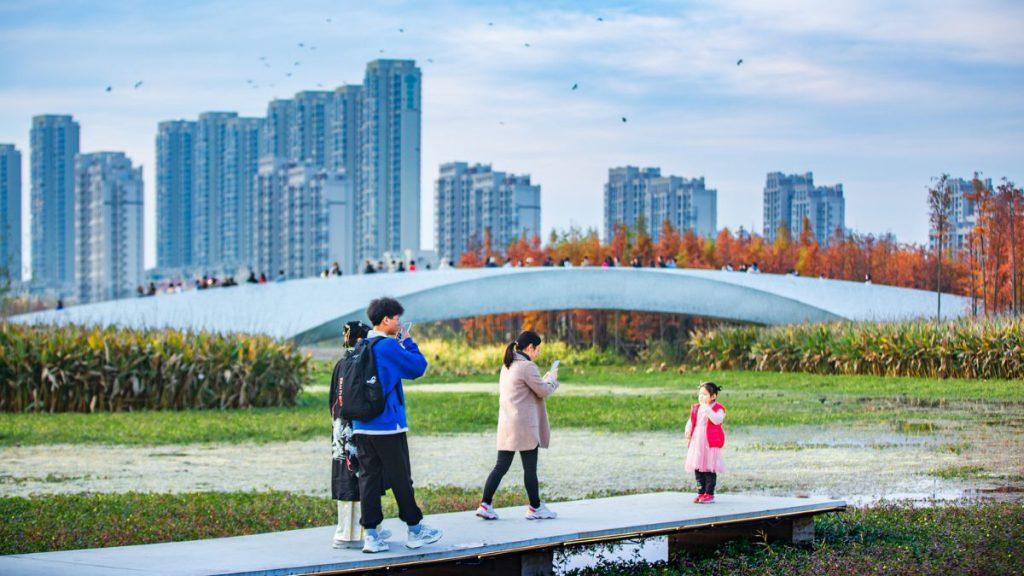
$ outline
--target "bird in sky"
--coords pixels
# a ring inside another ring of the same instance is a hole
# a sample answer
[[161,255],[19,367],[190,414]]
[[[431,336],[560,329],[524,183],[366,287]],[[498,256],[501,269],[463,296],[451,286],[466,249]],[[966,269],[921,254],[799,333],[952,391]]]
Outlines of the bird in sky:
[[429,63],[433,63],[434,62],[432,58],[427,58],[427,62]]
[[138,89],[143,85],[143,81],[138,81],[134,83],[133,87],[134,89]]
[[486,24],[490,27],[493,27],[494,23],[493,22],[489,22]]
[[332,20],[329,16],[327,19],[326,17],[326,22],[329,23],[333,22],[332,21]]
[[505,123],[504,121],[500,121],[499,123],[502,127],[503,125],[504,127]]
[[383,53],[386,51],[383,49],[379,49],[379,53]]
[[571,89],[572,90],[577,90],[579,86],[578,83],[574,83]]
[[292,73],[291,72],[287,72],[286,75],[286,77],[291,77],[292,75]]
[[400,28],[398,29],[399,33],[404,33],[404,28]]
[[106,85],[105,91],[109,93],[110,92],[112,91],[112,86],[108,85],[107,87]]
[[603,17],[597,17],[597,19],[595,19],[599,22],[603,22],[604,21]]
[[627,118],[625,117],[621,117],[621,121],[622,123],[626,123],[627,122]]
[[524,43],[524,47],[529,48],[531,45],[528,43]]
[[298,42],[298,47],[302,48],[303,47],[305,46],[304,43],[300,42],[299,44]]
[[296,66],[298,66],[302,63],[299,61],[295,61],[293,65]]
[[736,65],[739,66],[743,63],[744,60],[742,58],[737,60]]

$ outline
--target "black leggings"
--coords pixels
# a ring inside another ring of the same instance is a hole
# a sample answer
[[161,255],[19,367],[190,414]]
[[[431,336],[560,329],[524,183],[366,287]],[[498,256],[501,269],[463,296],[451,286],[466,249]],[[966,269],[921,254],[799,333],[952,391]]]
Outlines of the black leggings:
[[[538,447],[532,450],[519,452],[524,471],[524,482],[531,507],[536,508],[540,506],[539,492],[537,475]],[[515,454],[515,451],[498,451],[497,461],[486,481],[482,501],[490,506],[495,493],[502,479],[509,469]]]
[[705,494],[714,495],[715,487],[717,479],[717,474],[714,472],[708,472],[696,471],[695,475],[699,486],[698,491],[699,494]]

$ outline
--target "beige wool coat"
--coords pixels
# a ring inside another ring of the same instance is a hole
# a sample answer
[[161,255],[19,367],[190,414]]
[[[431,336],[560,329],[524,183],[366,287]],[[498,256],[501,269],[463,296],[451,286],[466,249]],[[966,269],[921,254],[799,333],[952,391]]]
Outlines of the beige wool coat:
[[543,380],[537,366],[524,355],[517,353],[511,367],[502,366],[499,381],[499,413],[497,433],[497,450],[502,451],[527,451],[539,447],[548,448],[550,440],[550,428],[544,399],[557,389],[558,383],[555,379]]

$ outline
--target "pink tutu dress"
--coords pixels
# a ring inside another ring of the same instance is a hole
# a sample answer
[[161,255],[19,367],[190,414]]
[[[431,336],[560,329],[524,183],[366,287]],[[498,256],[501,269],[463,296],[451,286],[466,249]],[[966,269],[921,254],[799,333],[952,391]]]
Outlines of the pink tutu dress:
[[691,430],[691,421],[687,417],[686,434],[692,434],[685,462],[685,471],[690,472],[698,471],[719,473],[725,471],[724,463],[721,452],[721,448],[711,448],[708,443],[706,430],[709,419],[713,424],[720,425],[725,419],[725,410],[713,411],[707,406],[701,406],[698,411],[695,429]]

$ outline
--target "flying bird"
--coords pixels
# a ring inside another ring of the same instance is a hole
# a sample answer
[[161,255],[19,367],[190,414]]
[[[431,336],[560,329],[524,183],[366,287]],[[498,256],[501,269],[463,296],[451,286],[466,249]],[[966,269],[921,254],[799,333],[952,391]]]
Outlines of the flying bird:
[[399,33],[404,33],[404,28],[400,28],[398,29]]
[[105,91],[109,93],[110,92],[112,91],[112,86],[108,85],[107,87],[106,85]]
[[383,49],[379,49],[379,53],[383,53],[386,51]]
[[296,66],[298,66],[302,63],[299,61],[295,61],[293,65]]
[[500,121],[499,123],[502,127],[503,125],[504,127],[505,123],[504,121]]
[[737,60],[736,65],[739,66],[743,63],[743,59],[742,58]]
[[577,84],[579,83],[574,83],[571,89],[572,90],[577,90],[579,85]]
[[300,42],[299,44],[298,42],[298,47],[302,48],[303,46],[304,48],[304,43]]
[[266,60],[266,56],[261,56],[258,58],[262,61],[265,61]]
[[524,43],[524,47],[529,48],[530,46],[530,44],[528,43]]
[[292,73],[291,72],[287,72],[286,75],[286,77],[291,77],[292,75]]
[[332,21],[332,20],[329,16],[327,19],[326,17],[326,22],[329,23],[333,22]]
[[434,62],[432,58],[427,58],[427,62],[429,63],[433,63]]
[[603,22],[604,21],[603,17],[597,17],[597,19],[595,19],[599,22]]
[[625,117],[621,117],[621,121],[622,123],[626,123],[627,122],[627,118]]
[[490,27],[493,27],[494,23],[493,22],[489,22],[486,24]]
[[134,83],[133,88],[136,89],[140,88],[143,85],[143,81],[138,81]]

